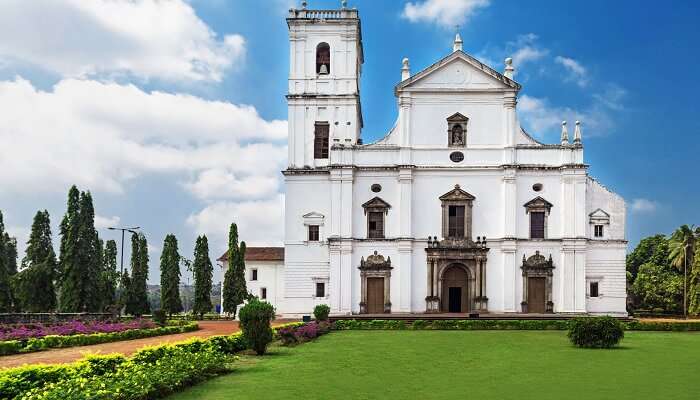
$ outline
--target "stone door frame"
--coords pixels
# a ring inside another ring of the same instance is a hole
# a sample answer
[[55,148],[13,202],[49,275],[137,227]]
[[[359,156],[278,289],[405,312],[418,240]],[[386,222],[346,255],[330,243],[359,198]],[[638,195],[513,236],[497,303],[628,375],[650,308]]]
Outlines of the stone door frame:
[[392,268],[390,257],[385,260],[383,256],[379,255],[375,250],[373,255],[368,256],[366,260],[362,258],[360,267],[359,267],[361,279],[361,291],[360,314],[367,314],[367,278],[383,278],[384,286],[384,302],[383,313],[391,313],[390,281]]
[[535,277],[545,278],[545,313],[553,313],[554,304],[552,300],[552,293],[553,271],[554,267],[551,253],[548,260],[536,250],[535,254],[526,259],[525,255],[523,255],[523,264],[521,267],[522,272],[523,288],[521,307],[522,307],[522,313],[528,313],[528,278]]

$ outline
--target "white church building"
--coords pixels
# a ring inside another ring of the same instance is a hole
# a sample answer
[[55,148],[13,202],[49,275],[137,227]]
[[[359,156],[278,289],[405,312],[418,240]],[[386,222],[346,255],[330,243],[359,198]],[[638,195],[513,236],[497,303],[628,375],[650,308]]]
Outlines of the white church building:
[[[405,58],[393,92],[399,107],[395,125],[381,140],[364,144],[361,137],[360,76],[364,58],[359,14],[356,9],[314,10],[303,8],[289,11],[290,66],[288,92],[288,167],[283,172],[286,188],[284,248],[257,248],[246,257],[248,286],[252,293],[273,302],[279,314],[287,316],[309,315],[316,304],[329,304],[332,314],[439,313],[504,314],[580,313],[626,315],[625,240],[625,201],[592,178],[585,163],[581,123],[563,124],[560,143],[547,144],[537,141],[521,128],[516,111],[520,85],[514,80],[515,68],[507,58],[502,74],[464,52],[459,34],[445,57],[419,72],[412,72]],[[273,260],[259,260],[261,253],[274,254]]]

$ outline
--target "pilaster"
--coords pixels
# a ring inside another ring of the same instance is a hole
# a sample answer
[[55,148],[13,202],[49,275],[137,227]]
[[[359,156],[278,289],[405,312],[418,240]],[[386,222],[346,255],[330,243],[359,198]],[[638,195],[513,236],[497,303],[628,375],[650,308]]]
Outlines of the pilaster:
[[400,263],[395,270],[396,277],[400,285],[400,289],[399,312],[411,312],[412,286],[412,240],[402,240],[398,242],[399,259]]
[[501,243],[501,248],[503,263],[502,262],[503,270],[503,310],[506,312],[517,312],[519,308],[517,303],[516,290],[516,278],[518,271],[517,259],[516,255],[517,245],[515,239],[506,239]]

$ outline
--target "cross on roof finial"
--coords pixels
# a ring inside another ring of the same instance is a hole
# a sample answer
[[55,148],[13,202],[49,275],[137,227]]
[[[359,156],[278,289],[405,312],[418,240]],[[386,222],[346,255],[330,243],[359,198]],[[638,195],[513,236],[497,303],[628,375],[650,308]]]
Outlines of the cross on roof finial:
[[463,45],[462,47],[463,42],[459,33],[458,31],[455,36],[454,44],[453,46],[453,50],[454,52],[459,51],[463,51]]

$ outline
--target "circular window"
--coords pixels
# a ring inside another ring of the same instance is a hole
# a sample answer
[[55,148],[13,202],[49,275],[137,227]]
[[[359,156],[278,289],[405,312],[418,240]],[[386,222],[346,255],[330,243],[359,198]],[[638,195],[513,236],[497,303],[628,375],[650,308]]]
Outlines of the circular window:
[[377,193],[381,191],[382,189],[381,185],[379,184],[372,184],[371,187],[371,191]]
[[541,191],[543,189],[543,185],[540,183],[535,183],[532,187],[533,190],[537,192]]
[[450,153],[450,160],[456,163],[460,162],[464,160],[464,154],[461,152],[457,151]]

